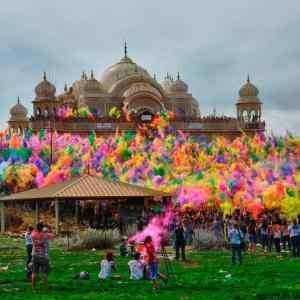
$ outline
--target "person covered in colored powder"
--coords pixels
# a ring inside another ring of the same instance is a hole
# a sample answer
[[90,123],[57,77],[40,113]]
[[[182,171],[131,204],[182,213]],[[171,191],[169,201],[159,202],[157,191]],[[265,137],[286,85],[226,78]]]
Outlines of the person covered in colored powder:
[[32,253],[32,287],[34,290],[36,283],[36,277],[38,273],[42,273],[42,278],[44,287],[48,289],[48,274],[50,270],[49,255],[49,240],[53,240],[53,234],[44,230],[44,226],[43,222],[39,222],[35,230],[33,230],[32,235],[33,250]]

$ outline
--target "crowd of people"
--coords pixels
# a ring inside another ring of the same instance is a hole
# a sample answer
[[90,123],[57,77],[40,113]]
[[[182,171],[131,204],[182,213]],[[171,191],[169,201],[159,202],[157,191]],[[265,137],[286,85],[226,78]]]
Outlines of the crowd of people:
[[[279,257],[284,252],[289,252],[295,257],[300,257],[300,216],[296,219],[289,221],[278,212],[265,212],[255,219],[249,214],[243,215],[238,209],[231,215],[224,215],[218,211],[205,211],[196,213],[188,210],[183,214],[177,211],[171,225],[171,237],[173,232],[174,246],[177,254],[181,246],[192,243],[193,236],[197,230],[203,230],[212,233],[216,240],[223,243],[224,246],[230,246],[232,250],[232,263],[236,264],[236,255],[242,265],[242,255],[243,251],[248,251],[252,253],[256,252],[258,244],[265,254],[275,251]],[[176,224],[183,224],[183,231],[184,243],[178,242],[183,238],[178,238],[177,231],[173,228],[176,228]]]
[[[169,228],[169,240],[175,251],[175,259],[186,261],[186,245],[192,245],[196,230],[204,230],[210,232],[214,236],[217,241],[222,242],[225,247],[230,246],[232,253],[232,264],[243,264],[243,252],[248,251],[254,254],[257,250],[257,245],[260,245],[263,254],[271,253],[274,249],[278,256],[283,252],[289,252],[295,257],[300,257],[300,216],[291,222],[289,222],[278,213],[263,213],[260,217],[255,219],[248,215],[244,215],[237,211],[230,215],[223,216],[221,212],[201,212],[195,213],[191,211],[182,215],[179,213],[175,213]],[[133,280],[150,279],[153,283],[153,289],[157,288],[159,278],[167,283],[168,277],[158,271],[159,259],[151,236],[147,236],[143,243],[137,244],[129,243],[126,237],[122,239],[119,249],[119,255],[122,257],[132,257],[128,264],[129,278]],[[34,230],[31,226],[25,234],[25,240],[27,256],[26,267],[28,277],[31,278],[33,288],[35,288],[37,274],[41,272],[44,286],[48,287],[48,274],[50,270],[49,255],[49,242],[54,236],[52,232],[51,227],[39,222]],[[112,273],[116,271],[116,263],[112,252],[108,252],[105,257],[100,263],[100,271],[98,277],[101,281],[111,278],[118,278],[119,276]],[[89,279],[89,274],[86,272],[81,272],[73,278]],[[139,224],[139,231],[143,228],[142,224]],[[141,223],[141,218],[138,218],[136,222]]]

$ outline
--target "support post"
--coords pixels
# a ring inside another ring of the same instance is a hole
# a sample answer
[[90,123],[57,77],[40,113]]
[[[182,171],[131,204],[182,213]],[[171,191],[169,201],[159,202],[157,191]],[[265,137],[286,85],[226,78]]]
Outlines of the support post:
[[59,234],[59,200],[55,200],[55,230],[56,234]]
[[5,231],[5,206],[3,201],[0,202],[0,206],[1,222],[1,233],[4,233]]
[[79,200],[76,200],[75,205],[75,220],[76,224],[79,224]]
[[35,200],[35,225],[37,225],[39,221],[39,205],[38,200]]

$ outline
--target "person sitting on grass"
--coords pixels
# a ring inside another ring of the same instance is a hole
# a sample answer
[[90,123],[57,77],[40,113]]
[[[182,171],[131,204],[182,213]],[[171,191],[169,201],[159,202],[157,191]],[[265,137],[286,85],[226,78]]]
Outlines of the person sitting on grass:
[[164,281],[165,285],[166,283],[167,285],[168,279],[164,274],[158,272],[158,261],[153,243],[152,238],[151,236],[147,236],[145,239],[144,243],[145,251],[145,260],[147,264],[147,266],[149,277],[153,284],[153,288],[154,290],[158,288],[158,284],[157,279],[160,278]]
[[98,278],[102,280],[108,279],[112,277],[112,273],[113,269],[115,272],[116,268],[115,263],[114,261],[112,252],[107,252],[106,257],[106,259],[103,259],[100,264],[100,268],[101,268],[99,273]]
[[232,250],[232,264],[235,265],[236,263],[236,254],[238,257],[240,265],[242,265],[242,249],[241,245],[243,237],[243,234],[241,230],[239,229],[239,225],[236,223],[235,223],[233,228],[229,233],[229,237]]
[[133,280],[139,280],[143,278],[144,278],[145,264],[140,258],[141,258],[141,254],[138,252],[136,252],[133,260],[129,261],[128,263],[130,279]]
[[128,256],[134,257],[134,256],[136,252],[136,245],[134,241],[130,241],[129,243]]
[[119,246],[120,256],[122,257],[126,257],[128,254],[127,244],[127,240],[126,238],[122,238],[121,241],[120,248]]

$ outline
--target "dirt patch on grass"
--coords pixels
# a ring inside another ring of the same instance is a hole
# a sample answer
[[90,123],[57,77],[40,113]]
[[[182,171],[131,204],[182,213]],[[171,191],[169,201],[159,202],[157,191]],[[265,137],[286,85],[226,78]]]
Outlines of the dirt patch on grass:
[[185,261],[183,261],[182,264],[183,267],[186,268],[196,268],[200,266],[200,263],[195,261],[189,260]]

